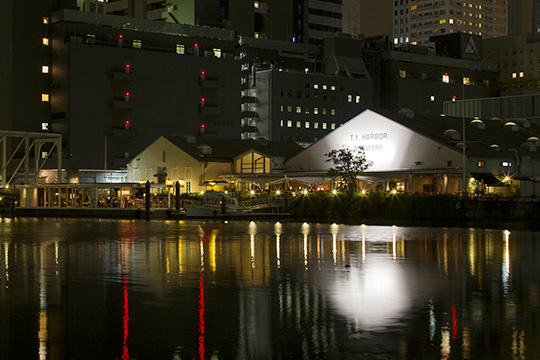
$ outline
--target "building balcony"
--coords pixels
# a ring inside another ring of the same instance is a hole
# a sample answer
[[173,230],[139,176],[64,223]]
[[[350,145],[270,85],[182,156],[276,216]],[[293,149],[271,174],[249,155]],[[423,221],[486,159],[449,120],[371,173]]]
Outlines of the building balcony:
[[256,126],[244,125],[241,128],[241,132],[244,133],[254,133],[258,131]]
[[254,111],[242,111],[242,118],[255,118],[259,117],[258,113]]
[[257,103],[257,98],[254,96],[249,96],[243,95],[241,99],[242,99],[242,103],[250,103],[252,104]]

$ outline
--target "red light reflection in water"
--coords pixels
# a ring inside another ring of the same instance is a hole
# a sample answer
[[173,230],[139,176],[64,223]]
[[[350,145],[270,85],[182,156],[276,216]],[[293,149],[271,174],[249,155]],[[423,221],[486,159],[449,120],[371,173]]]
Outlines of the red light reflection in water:
[[129,355],[128,350],[127,341],[129,333],[129,307],[127,287],[127,277],[124,273],[123,278],[123,294],[124,292],[123,305],[124,312],[123,319],[123,350],[122,359],[125,360],[129,359]]
[[205,341],[204,333],[205,329],[204,318],[205,305],[204,298],[204,293],[203,278],[202,267],[200,273],[199,285],[200,289],[199,298],[199,336],[198,340],[199,350],[199,356],[201,360],[205,360],[205,348],[204,339]]
[[455,340],[456,340],[458,331],[457,320],[457,311],[455,305],[456,304],[452,304],[452,339]]

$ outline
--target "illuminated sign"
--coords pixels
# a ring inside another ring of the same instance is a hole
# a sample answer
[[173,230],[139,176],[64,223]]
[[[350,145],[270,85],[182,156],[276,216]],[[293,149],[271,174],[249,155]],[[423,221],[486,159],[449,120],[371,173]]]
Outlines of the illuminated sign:
[[372,161],[373,165],[369,168],[367,172],[378,171],[414,170],[419,168],[419,163],[421,168],[447,168],[447,161],[452,160],[456,165],[461,163],[462,155],[459,149],[453,149],[449,146],[444,146],[420,134],[393,120],[371,110],[366,110],[336,129],[320,140],[287,161],[287,171],[325,171],[332,165],[326,161],[326,152],[346,146],[356,151],[363,149],[366,155],[366,159]]

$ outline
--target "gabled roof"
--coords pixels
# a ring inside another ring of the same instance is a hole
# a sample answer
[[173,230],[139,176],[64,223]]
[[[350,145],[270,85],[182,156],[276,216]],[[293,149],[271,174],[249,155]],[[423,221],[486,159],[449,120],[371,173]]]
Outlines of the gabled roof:
[[[249,151],[253,150],[270,157],[289,157],[301,151],[303,148],[295,143],[291,142],[282,142],[248,139],[244,140],[240,139],[194,137],[176,136],[166,136],[165,138],[182,150],[197,159],[204,159],[215,161],[230,161],[240,155]],[[205,155],[199,148],[202,144],[211,148],[211,153]]]

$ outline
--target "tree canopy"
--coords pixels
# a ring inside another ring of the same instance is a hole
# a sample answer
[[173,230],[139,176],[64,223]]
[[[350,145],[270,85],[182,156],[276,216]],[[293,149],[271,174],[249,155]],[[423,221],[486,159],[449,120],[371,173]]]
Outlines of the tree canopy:
[[327,175],[334,180],[341,180],[347,184],[349,192],[353,193],[356,189],[358,175],[359,175],[373,165],[373,162],[366,159],[364,149],[360,147],[358,151],[351,150],[348,146],[343,145],[341,149],[334,149],[324,155],[327,157],[327,162],[332,162],[333,166],[328,170]]

